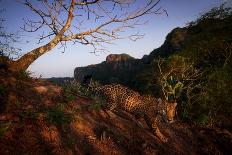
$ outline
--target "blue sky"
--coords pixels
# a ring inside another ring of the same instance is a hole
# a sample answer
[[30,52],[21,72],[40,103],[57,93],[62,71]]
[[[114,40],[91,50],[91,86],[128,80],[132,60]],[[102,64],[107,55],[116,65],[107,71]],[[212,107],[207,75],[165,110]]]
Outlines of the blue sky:
[[[64,77],[68,76],[72,78],[75,67],[84,66],[92,64],[96,64],[104,61],[108,54],[122,53],[126,53],[136,58],[141,58],[144,54],[148,54],[154,49],[160,46],[164,41],[166,36],[173,28],[178,27],[183,27],[186,23],[195,19],[199,16],[199,14],[206,11],[211,9],[211,8],[219,5],[226,0],[162,0],[158,5],[162,7],[167,10],[169,16],[161,15],[154,15],[150,16],[150,22],[146,25],[140,26],[135,30],[145,34],[144,38],[135,42],[128,40],[123,40],[115,41],[116,45],[112,45],[106,48],[111,52],[101,53],[97,53],[97,55],[90,53],[94,50],[91,47],[80,45],[73,46],[72,44],[69,45],[64,53],[58,47],[47,53],[42,56],[31,65],[28,70],[33,72],[34,76],[51,77]],[[16,32],[19,28],[23,24],[22,19],[26,17],[34,18],[30,10],[26,8],[15,0],[2,0],[1,7],[6,9],[6,12],[1,15],[6,19],[5,26],[7,31],[11,31]],[[24,52],[30,51],[32,49],[38,46],[36,43],[36,34],[25,33],[24,41],[20,42],[21,43],[16,46],[20,46]],[[31,41],[27,44],[26,40]]]

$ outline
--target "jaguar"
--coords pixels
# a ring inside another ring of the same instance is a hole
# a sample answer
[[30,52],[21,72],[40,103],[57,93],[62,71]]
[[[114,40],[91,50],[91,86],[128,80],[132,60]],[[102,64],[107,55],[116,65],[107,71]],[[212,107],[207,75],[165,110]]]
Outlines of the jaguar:
[[138,117],[142,117],[145,121],[148,126],[161,141],[166,142],[167,142],[168,139],[161,132],[158,126],[159,122],[163,119],[167,122],[171,123],[175,120],[174,119],[177,103],[175,102],[173,103],[165,101],[164,102],[160,99],[158,99],[150,95],[140,95],[139,93],[124,86],[119,84],[109,84],[111,85],[107,85],[99,86],[93,89],[97,94],[99,94],[104,97],[104,98],[106,102],[106,107],[111,111],[119,109],[124,110],[130,113],[138,118]]

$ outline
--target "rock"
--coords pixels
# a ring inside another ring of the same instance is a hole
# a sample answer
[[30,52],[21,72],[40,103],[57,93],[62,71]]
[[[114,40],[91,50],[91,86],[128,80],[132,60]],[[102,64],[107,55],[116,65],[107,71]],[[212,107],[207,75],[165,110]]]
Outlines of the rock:
[[111,62],[122,61],[132,60],[136,59],[127,54],[111,54],[106,57],[106,62]]
[[79,81],[85,83],[86,79],[89,77],[94,78],[92,79],[99,81],[103,81],[100,79],[106,78],[108,79],[103,82],[104,83],[118,82],[121,79],[125,78],[126,74],[120,73],[121,72],[130,73],[128,72],[133,72],[136,68],[137,65],[136,64],[138,59],[136,59],[132,57],[127,54],[111,54],[106,57],[106,61],[96,65],[91,65],[84,67],[79,67],[75,68],[74,74],[74,78]]
[[151,66],[154,58],[161,57],[166,57],[179,51],[182,49],[187,38],[187,28],[176,28],[168,34],[164,43],[162,46],[152,51],[149,55],[145,55],[142,59],[136,59],[127,54],[111,54],[107,56],[105,61],[99,64],[86,66],[87,67],[79,67],[75,68],[74,74],[74,78],[79,81],[82,82],[86,81],[87,77],[91,77],[93,79],[98,81],[103,84],[114,83],[119,83],[131,87],[135,87],[136,85],[140,85],[140,83],[145,83],[137,77],[144,78],[140,76],[144,70],[148,70]]

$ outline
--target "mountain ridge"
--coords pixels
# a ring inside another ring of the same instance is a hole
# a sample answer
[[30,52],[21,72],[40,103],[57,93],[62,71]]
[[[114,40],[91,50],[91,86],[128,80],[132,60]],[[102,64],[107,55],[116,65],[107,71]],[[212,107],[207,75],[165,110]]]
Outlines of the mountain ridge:
[[74,73],[74,78],[79,81],[83,81],[85,77],[91,75],[91,76],[94,80],[98,81],[103,84],[116,83],[124,84],[133,88],[134,85],[136,85],[136,80],[134,75],[138,75],[140,72],[149,67],[152,62],[153,59],[159,56],[164,57],[166,57],[182,49],[187,36],[187,29],[185,28],[178,28],[180,27],[173,29],[166,37],[166,39],[164,43],[158,48],[153,50],[149,55],[145,55],[140,59],[136,59],[129,55],[124,53],[120,54],[111,54],[106,57],[106,61],[104,61],[98,64],[90,65],[83,67],[79,67],[75,68]]

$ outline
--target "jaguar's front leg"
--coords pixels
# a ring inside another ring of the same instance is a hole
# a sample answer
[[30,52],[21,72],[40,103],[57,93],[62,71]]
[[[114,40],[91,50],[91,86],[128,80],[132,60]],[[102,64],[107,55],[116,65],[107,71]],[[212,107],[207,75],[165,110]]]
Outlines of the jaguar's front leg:
[[110,110],[105,110],[105,113],[111,118],[115,117],[116,115]]
[[161,132],[158,127],[158,121],[157,117],[154,117],[152,118],[147,115],[144,116],[144,117],[147,124],[152,130],[157,137],[163,142],[166,143],[168,140],[169,139],[165,137]]
[[113,112],[114,109],[116,109],[117,105],[116,103],[111,101],[112,102],[109,101],[108,103],[108,107],[105,111],[109,117],[115,117],[116,116]]
[[167,137],[163,135],[158,126],[158,121],[156,117],[152,122],[152,128],[154,133],[155,131],[155,135],[163,142],[165,143],[169,140],[168,139]]

